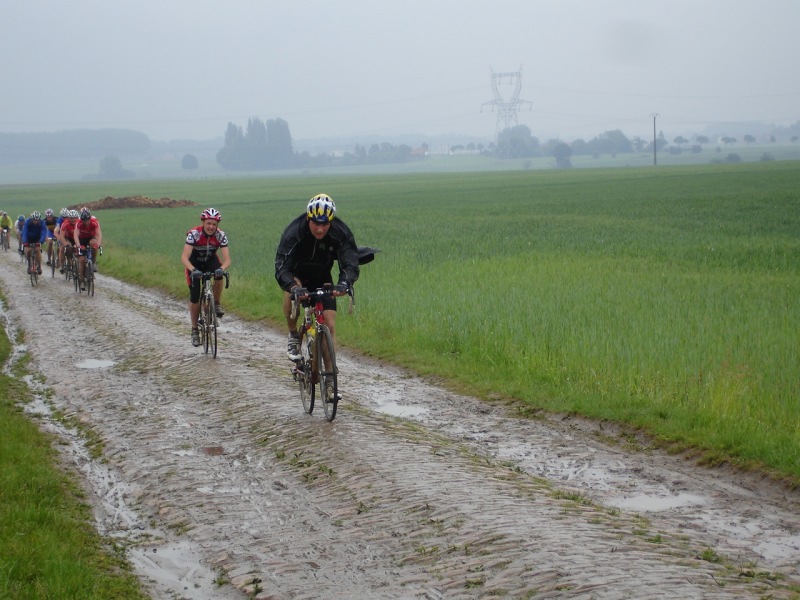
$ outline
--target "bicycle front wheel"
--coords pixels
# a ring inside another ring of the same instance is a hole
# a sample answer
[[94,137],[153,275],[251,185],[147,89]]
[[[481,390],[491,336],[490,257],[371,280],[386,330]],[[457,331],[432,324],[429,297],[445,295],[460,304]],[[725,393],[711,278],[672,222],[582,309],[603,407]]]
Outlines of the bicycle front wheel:
[[329,422],[334,420],[338,406],[338,382],[335,352],[332,336],[327,326],[321,325],[317,332],[317,360],[320,376],[319,380],[320,392],[326,418]]
[[210,309],[209,329],[208,334],[210,342],[210,348],[213,358],[217,358],[217,347],[218,341],[217,330],[218,332],[217,325],[218,325],[216,313],[216,305],[213,297],[209,303]]
[[31,283],[32,286],[36,286],[38,282],[37,277],[37,264],[35,259],[35,255],[33,249],[30,249],[27,262],[27,267]]
[[301,358],[295,368],[296,378],[299,384],[300,393],[305,413],[312,414],[315,402],[315,387],[312,381],[312,372],[313,360],[310,352],[309,337],[307,332],[302,333],[300,343],[300,352]]

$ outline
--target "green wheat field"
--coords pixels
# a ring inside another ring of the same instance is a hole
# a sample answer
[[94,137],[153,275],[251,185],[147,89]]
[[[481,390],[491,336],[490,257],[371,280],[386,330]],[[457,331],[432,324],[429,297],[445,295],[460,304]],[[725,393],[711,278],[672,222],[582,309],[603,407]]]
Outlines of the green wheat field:
[[525,415],[542,411],[577,414],[627,424],[674,450],[697,450],[708,463],[733,462],[800,483],[800,169],[797,162],[773,162],[730,165],[363,176],[317,176],[0,186],[0,207],[12,215],[94,201],[104,197],[140,195],[193,200],[197,208],[97,210],[105,234],[101,272],[187,298],[179,257],[186,230],[199,222],[200,208],[218,207],[231,243],[231,286],[223,299],[227,311],[282,328],[279,289],[274,279],[274,251],[285,224],[304,210],[307,199],[320,191],[333,196],[341,219],[353,229],[358,243],[382,249],[375,262],[364,266],[356,291],[356,314],[339,316],[336,337],[342,346],[404,366],[456,389],[493,401],[514,402]]

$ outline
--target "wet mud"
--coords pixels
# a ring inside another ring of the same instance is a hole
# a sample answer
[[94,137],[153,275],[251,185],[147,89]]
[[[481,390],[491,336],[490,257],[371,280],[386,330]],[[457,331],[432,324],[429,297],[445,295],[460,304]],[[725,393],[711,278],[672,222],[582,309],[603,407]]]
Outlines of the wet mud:
[[[98,274],[95,297],[77,294],[63,279],[45,277],[34,289],[15,254],[0,255],[0,282],[9,300],[4,315],[12,333],[21,330],[37,376],[29,378],[38,399],[26,409],[67,441],[62,451],[83,476],[92,496],[98,531],[125,544],[131,561],[154,598],[388,598],[793,598],[792,585],[800,585],[800,494],[752,474],[698,467],[692,461],[642,445],[626,446],[613,426],[554,415],[534,420],[519,418],[510,408],[451,393],[405,371],[343,350],[339,360],[342,402],[335,422],[327,423],[322,414],[305,415],[285,355],[285,333],[224,316],[217,360],[190,345],[186,303]],[[75,323],[66,341],[65,322]],[[52,418],[56,409],[67,421]]]

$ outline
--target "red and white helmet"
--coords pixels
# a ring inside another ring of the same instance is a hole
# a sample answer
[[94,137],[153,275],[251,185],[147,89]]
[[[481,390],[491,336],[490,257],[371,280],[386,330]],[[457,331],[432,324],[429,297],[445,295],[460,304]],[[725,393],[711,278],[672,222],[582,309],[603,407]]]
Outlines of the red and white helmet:
[[200,216],[202,222],[206,220],[211,219],[215,220],[219,222],[222,218],[220,212],[213,208],[208,208],[203,210]]

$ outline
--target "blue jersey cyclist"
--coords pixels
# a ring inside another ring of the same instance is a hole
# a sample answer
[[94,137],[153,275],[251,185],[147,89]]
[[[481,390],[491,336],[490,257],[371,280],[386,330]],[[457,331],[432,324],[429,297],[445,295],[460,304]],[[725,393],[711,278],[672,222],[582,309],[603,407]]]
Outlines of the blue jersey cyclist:
[[192,344],[198,347],[201,343],[198,328],[198,321],[200,309],[201,281],[197,275],[204,272],[215,272],[215,280],[213,290],[216,307],[217,317],[225,315],[220,302],[223,289],[223,277],[231,262],[226,234],[219,227],[219,222],[222,218],[220,212],[213,208],[208,208],[201,212],[200,219],[202,224],[189,230],[187,234],[181,260],[185,270],[186,280],[190,290],[189,306]]
[[[335,260],[339,265],[338,285],[349,288],[359,278],[359,254],[353,234],[344,222],[335,217],[336,207],[332,199],[326,194],[320,194],[311,198],[307,205],[306,212],[293,220],[284,231],[278,245],[275,262],[275,278],[284,291],[283,310],[289,332],[288,339],[288,358],[293,361],[300,360],[300,339],[297,330],[298,315],[291,316],[291,293],[299,288],[316,289],[332,283],[332,268]],[[334,297],[325,297],[323,303],[325,320],[335,342],[336,301]]]
[[41,245],[45,240],[47,236],[48,230],[39,211],[34,211],[28,219],[24,221],[21,234],[21,240],[25,253],[26,260],[28,259],[31,249],[31,244],[33,244],[38,266],[38,274],[42,274],[41,263]]

